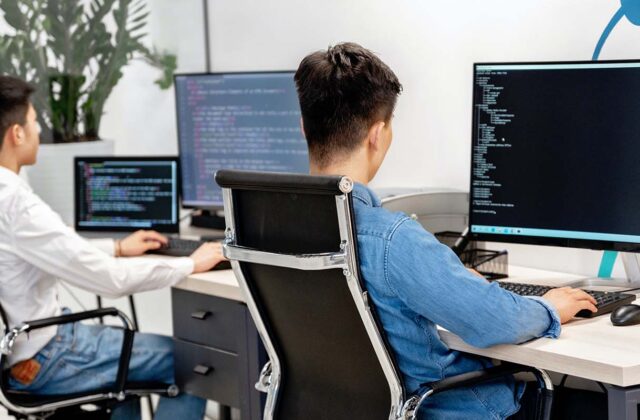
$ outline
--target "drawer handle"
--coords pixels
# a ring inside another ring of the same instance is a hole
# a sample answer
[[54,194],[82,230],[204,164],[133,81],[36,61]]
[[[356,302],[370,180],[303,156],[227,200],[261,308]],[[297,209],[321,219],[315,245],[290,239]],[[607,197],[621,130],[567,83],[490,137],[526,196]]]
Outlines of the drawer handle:
[[213,368],[205,365],[198,365],[193,368],[193,372],[200,375],[204,376],[208,375],[212,370],[213,372]]
[[204,320],[208,318],[208,317],[213,314],[209,311],[195,311],[197,312],[193,312],[191,315],[192,318],[200,320]]

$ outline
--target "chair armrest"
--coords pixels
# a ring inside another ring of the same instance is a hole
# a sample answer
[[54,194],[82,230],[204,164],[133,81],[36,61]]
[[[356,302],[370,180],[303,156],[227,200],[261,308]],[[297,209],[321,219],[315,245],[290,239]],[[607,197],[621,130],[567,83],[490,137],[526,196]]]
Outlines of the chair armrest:
[[530,372],[534,373],[538,370],[532,367],[508,363],[503,364],[482,370],[469,372],[440,380],[435,382],[421,384],[421,387],[426,387],[433,390],[432,394],[443,392],[451,389],[474,385],[497,379],[510,375],[523,372]]
[[120,318],[123,323],[126,330],[134,330],[132,323],[124,313],[115,308],[112,307],[108,308],[102,308],[83,312],[68,314],[37,320],[28,321],[10,329],[4,336],[0,342],[0,354],[9,355],[12,353],[12,348],[17,337],[24,333],[28,333],[34,330],[52,326],[66,324],[94,318],[100,318],[106,316],[116,316]]
[[426,398],[435,394],[458,388],[479,384],[517,373],[526,372],[533,373],[536,377],[539,389],[538,392],[540,398],[538,399],[537,418],[542,419],[550,419],[553,396],[553,385],[548,375],[543,371],[533,367],[508,363],[503,364],[485,369],[466,373],[447,378],[434,382],[421,384],[420,388],[407,400],[403,407],[400,419],[404,420],[415,419],[419,408]]
[[66,324],[94,318],[100,318],[106,316],[116,316],[120,318],[124,325],[123,334],[123,342],[122,347],[114,390],[119,400],[126,397],[124,392],[132,350],[135,328],[127,316],[116,308],[110,308],[101,308],[93,310],[47,318],[39,320],[28,321],[11,329],[4,336],[0,342],[0,353],[3,355],[11,355],[13,347],[18,336],[34,330],[52,326]]
[[112,307],[108,308],[102,308],[83,312],[67,314],[38,320],[28,321],[22,324],[25,327],[22,331],[27,333],[33,330],[47,327],[55,325],[60,325],[68,323],[72,323],[88,319],[99,318],[106,316],[119,316],[125,325],[125,328],[132,328],[131,323],[126,316],[117,309]]

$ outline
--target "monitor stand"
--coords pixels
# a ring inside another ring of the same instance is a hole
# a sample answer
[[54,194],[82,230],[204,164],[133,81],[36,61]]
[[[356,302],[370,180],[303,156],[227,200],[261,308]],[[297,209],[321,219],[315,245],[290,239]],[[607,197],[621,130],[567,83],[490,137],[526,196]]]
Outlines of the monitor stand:
[[582,279],[567,285],[573,287],[579,287],[586,288],[594,286],[600,286],[613,287],[627,289],[640,289],[640,254],[621,252],[620,254],[627,277],[628,278],[603,278],[599,277]]
[[200,210],[191,215],[191,226],[197,227],[220,230],[224,231],[226,226],[225,225],[225,220],[224,215],[217,214],[217,212],[208,210]]

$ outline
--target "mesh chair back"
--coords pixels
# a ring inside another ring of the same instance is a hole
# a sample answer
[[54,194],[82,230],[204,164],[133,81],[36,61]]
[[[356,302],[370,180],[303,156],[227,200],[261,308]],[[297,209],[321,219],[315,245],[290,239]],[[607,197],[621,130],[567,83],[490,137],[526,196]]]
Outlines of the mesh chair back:
[[[276,359],[280,377],[272,410],[274,419],[389,419],[394,400],[389,383],[354,300],[347,278],[364,290],[356,271],[352,277],[345,277],[344,267],[325,269],[306,269],[244,261],[232,261],[236,275],[250,294],[248,305],[256,308],[252,313],[272,362]],[[341,177],[319,177],[219,171],[215,180],[224,188],[228,235],[228,242],[240,248],[282,255],[335,254],[345,251],[357,258],[355,240],[345,244],[344,228],[353,233],[352,212],[348,211],[348,219],[342,231],[336,197],[340,197],[347,202],[346,210],[351,210],[351,196],[340,191]]]

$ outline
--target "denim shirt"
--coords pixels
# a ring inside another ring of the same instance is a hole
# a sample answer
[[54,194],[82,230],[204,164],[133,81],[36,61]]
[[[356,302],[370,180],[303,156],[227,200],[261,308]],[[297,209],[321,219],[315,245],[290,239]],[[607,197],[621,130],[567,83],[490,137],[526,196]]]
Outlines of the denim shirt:
[[[411,393],[417,390],[420,384],[491,366],[490,360],[449,349],[439,336],[436,325],[440,325],[475,347],[487,347],[503,343],[519,343],[543,336],[556,338],[560,332],[560,321],[556,310],[543,299],[516,295],[469,272],[449,248],[441,244],[417,222],[399,212],[393,213],[380,207],[380,201],[370,189],[357,183],[352,193],[353,199],[361,273],[401,372],[407,392]],[[420,418],[455,419],[503,419],[520,410],[519,399],[525,387],[509,378],[481,385],[448,391],[427,399],[420,411]]]

